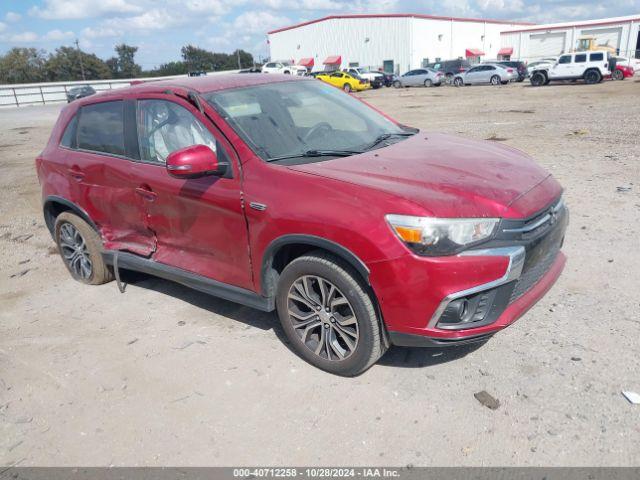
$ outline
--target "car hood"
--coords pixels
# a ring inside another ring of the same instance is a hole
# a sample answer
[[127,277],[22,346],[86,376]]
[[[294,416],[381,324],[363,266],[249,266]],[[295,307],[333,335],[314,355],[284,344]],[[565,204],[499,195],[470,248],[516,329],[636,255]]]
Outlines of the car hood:
[[[494,142],[473,140],[445,134],[420,132],[414,136],[383,148],[352,156],[313,163],[291,166],[291,169],[385,192],[410,201],[425,210],[425,214],[440,217],[492,217],[519,218],[528,216],[549,205],[561,192],[561,186],[527,155],[513,148]],[[533,196],[523,201],[529,192],[534,192]]]

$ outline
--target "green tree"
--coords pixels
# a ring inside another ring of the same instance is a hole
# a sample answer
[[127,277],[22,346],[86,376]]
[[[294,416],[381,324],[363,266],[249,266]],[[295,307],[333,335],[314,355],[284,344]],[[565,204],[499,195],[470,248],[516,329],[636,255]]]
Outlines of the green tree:
[[[103,79],[111,78],[111,72],[106,63],[94,54],[90,54],[83,52],[79,52],[76,48],[70,47],[59,47],[54,54],[50,55],[45,66],[47,73],[47,78],[51,81],[67,81],[82,80],[82,67],[84,70],[86,80]],[[82,57],[82,63],[79,61]]]
[[[140,66],[135,63],[135,54],[139,48],[137,47],[124,44],[115,45],[115,50],[117,54],[115,58],[107,61],[108,65],[112,68],[112,72],[116,78],[134,78],[140,76],[142,70]],[[113,66],[115,66],[115,71],[113,71]],[[115,59],[115,63],[111,61]]]
[[191,45],[187,45],[182,47],[181,51],[183,60],[186,64],[189,71],[199,71],[203,70],[206,71],[215,70],[214,66],[216,62],[215,54],[204,49]]
[[16,48],[11,49],[4,55],[0,57],[0,84],[5,83],[31,83],[40,82],[46,79],[45,62],[45,51],[32,48]]
[[164,76],[179,75],[186,74],[188,70],[186,63],[182,61],[173,61],[161,65],[155,69],[144,72],[143,73],[144,76]]
[[[241,49],[233,52],[230,56],[230,63],[233,63],[229,67],[229,69],[244,68],[248,68],[254,66],[254,59],[251,53],[245,51]],[[238,55],[240,60],[240,67],[238,67]]]

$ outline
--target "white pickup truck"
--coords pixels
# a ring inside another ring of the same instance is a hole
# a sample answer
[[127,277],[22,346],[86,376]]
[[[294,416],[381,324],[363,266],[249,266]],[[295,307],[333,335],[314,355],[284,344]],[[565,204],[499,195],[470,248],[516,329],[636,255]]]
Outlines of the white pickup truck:
[[546,85],[553,81],[582,80],[588,84],[593,84],[601,82],[604,78],[611,75],[610,66],[610,53],[603,50],[601,51],[587,51],[570,53],[561,55],[555,63],[543,64],[535,67],[530,74],[530,81],[532,86],[537,86]]

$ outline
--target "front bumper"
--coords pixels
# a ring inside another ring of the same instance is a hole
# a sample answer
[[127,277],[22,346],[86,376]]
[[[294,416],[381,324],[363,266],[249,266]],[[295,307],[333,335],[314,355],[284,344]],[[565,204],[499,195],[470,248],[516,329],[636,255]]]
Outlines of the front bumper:
[[480,249],[466,251],[461,254],[447,257],[420,257],[412,255],[370,265],[370,279],[377,296],[391,342],[398,345],[449,345],[483,340],[514,322],[545,295],[558,278],[566,262],[566,256],[560,251],[568,222],[568,212],[562,203],[555,203],[549,207],[523,221],[505,220],[501,222],[499,234]]

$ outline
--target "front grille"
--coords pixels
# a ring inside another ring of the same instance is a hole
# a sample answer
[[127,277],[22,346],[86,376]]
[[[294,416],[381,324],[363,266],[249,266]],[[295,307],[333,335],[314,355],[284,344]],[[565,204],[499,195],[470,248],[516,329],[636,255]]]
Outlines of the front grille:
[[529,290],[547,273],[553,264],[560,250],[560,243],[556,243],[537,262],[525,268],[516,283],[509,300],[509,304],[513,303]]

